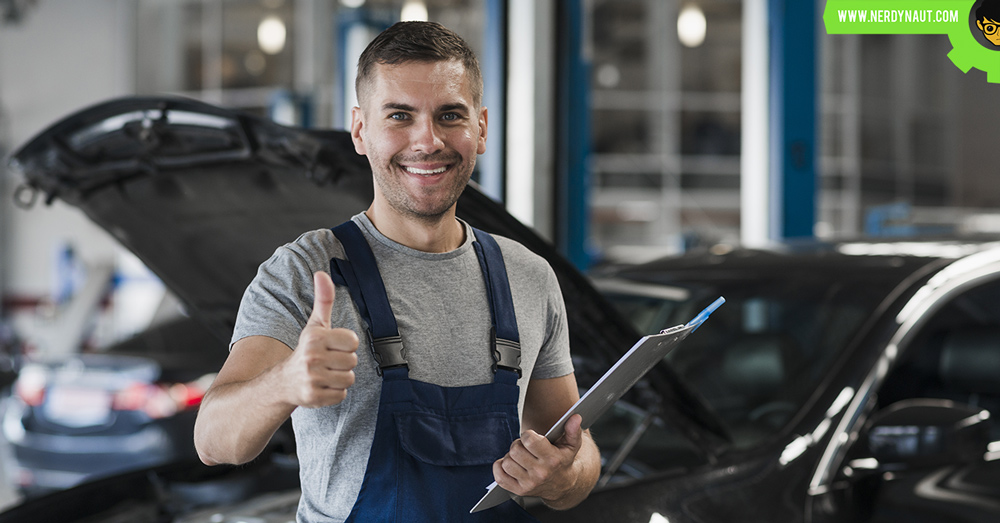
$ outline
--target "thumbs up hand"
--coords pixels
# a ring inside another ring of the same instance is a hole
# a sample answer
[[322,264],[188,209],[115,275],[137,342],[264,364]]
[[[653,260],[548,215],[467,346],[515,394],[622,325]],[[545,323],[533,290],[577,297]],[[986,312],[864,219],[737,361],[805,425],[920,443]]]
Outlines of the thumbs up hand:
[[312,312],[300,335],[296,348],[291,356],[282,363],[282,390],[280,396],[293,406],[316,407],[337,404],[344,400],[348,389],[354,382],[355,378],[353,370],[357,363],[356,351],[359,344],[358,336],[351,330],[343,328],[331,328],[331,317],[335,294],[335,287],[328,273],[320,271],[314,274],[315,297]]

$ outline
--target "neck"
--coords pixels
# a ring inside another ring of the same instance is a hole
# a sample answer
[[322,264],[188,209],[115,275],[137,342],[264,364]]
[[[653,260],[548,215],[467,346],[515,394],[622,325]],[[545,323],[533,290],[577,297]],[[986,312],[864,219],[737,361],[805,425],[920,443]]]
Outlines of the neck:
[[411,216],[404,216],[389,207],[376,201],[369,208],[365,213],[376,229],[388,238],[407,247],[424,252],[439,253],[452,251],[460,247],[465,240],[465,229],[456,218],[454,206],[440,216],[415,218]]

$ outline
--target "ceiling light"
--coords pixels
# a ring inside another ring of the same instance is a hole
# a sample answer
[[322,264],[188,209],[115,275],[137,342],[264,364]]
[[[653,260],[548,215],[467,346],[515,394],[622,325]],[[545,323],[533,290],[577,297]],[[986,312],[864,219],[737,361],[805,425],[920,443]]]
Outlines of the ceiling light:
[[677,27],[679,40],[684,45],[691,48],[700,46],[704,41],[707,30],[707,23],[703,10],[697,5],[689,4],[682,8],[678,17]]
[[428,21],[428,12],[426,4],[420,0],[409,0],[403,5],[400,16],[400,21]]
[[621,79],[621,74],[619,68],[613,64],[602,64],[597,70],[596,79],[598,84],[605,88],[612,88],[617,87]]
[[286,37],[286,28],[284,23],[279,17],[271,15],[262,20],[258,27],[257,33],[258,43],[262,51],[268,54],[274,55],[279,53],[284,49]]

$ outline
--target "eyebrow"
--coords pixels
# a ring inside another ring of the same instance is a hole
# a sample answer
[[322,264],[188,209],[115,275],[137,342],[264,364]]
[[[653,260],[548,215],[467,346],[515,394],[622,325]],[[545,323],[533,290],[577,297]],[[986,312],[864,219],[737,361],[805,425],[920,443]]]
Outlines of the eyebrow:
[[414,112],[416,108],[407,104],[389,102],[382,105],[382,110],[398,110]]
[[[417,109],[413,106],[402,103],[389,102],[382,105],[382,110],[395,110],[412,112],[416,112]],[[467,105],[460,103],[451,103],[449,104],[444,104],[437,109],[437,112],[459,111],[468,112],[469,110]]]
[[439,112],[460,111],[466,112],[470,110],[465,104],[459,103],[455,103],[451,104],[446,104],[441,106],[438,110]]

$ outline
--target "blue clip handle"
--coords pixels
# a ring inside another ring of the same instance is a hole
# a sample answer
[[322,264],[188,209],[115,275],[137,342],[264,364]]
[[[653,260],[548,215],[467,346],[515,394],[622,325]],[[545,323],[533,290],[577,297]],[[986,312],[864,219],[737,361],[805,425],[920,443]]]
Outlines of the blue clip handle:
[[694,332],[700,325],[706,321],[711,314],[723,304],[726,300],[720,296],[720,297],[694,317],[694,318],[685,325],[685,327],[691,326],[693,327],[691,332]]

